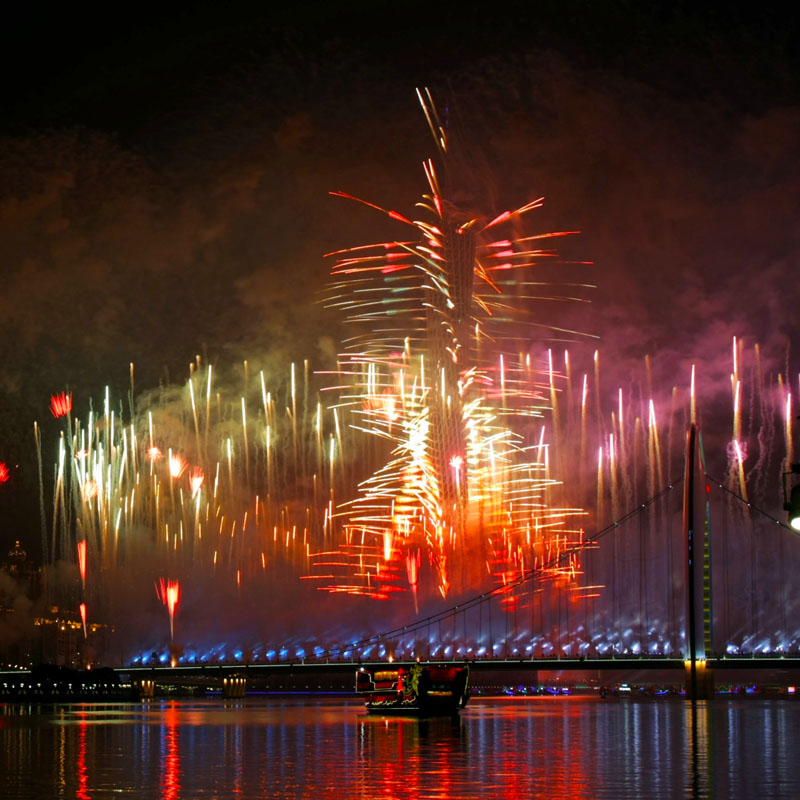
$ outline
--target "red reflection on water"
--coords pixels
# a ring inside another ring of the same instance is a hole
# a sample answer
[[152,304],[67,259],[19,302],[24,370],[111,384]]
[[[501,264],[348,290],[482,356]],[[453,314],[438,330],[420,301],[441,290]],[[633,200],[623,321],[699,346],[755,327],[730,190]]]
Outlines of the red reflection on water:
[[412,797],[418,795],[417,787],[406,763],[407,751],[411,744],[406,742],[406,729],[410,727],[395,719],[390,720],[386,719],[383,724],[388,738],[392,738],[393,733],[396,737],[395,759],[386,759],[381,761],[381,777],[380,782],[382,786],[384,798],[397,797],[397,788],[402,787],[409,790]]
[[400,800],[421,795],[446,800],[459,796],[457,775],[464,765],[464,753],[459,724],[449,719],[421,720],[400,717],[379,719],[369,718],[361,722],[362,757],[374,766],[375,786],[371,783],[362,787],[358,797],[372,800],[377,790],[383,800]]
[[180,795],[180,760],[178,736],[178,712],[175,706],[170,706],[163,714],[165,723],[162,727],[162,745],[161,749],[162,757],[162,800],[176,800]]
[[82,719],[79,726],[77,769],[78,786],[76,792],[76,797],[79,800],[90,800],[91,796],[88,791],[88,771],[86,761],[86,737],[87,725],[86,721]]
[[[587,712],[585,703],[572,704],[569,697],[512,698],[506,703],[494,698],[486,713],[477,702],[470,721],[445,718],[418,720],[407,718],[366,718],[360,721],[358,762],[364,770],[364,779],[348,796],[362,800],[400,800],[404,798],[423,796],[432,800],[450,800],[457,797],[497,797],[503,800],[528,800],[534,796],[542,800],[592,800],[596,796],[597,776],[591,774],[593,760],[581,757],[597,747],[592,728],[574,724]],[[332,784],[346,783],[346,775],[339,782],[332,774],[329,778]]]

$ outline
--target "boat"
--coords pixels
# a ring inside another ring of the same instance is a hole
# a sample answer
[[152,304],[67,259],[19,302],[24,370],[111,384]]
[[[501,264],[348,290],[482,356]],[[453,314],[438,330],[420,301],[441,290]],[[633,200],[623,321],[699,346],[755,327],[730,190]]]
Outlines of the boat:
[[367,712],[371,714],[384,714],[422,716],[453,716],[466,706],[469,696],[468,684],[469,668],[467,664],[417,664],[387,668],[383,666],[359,668],[356,674],[356,693],[364,697]]

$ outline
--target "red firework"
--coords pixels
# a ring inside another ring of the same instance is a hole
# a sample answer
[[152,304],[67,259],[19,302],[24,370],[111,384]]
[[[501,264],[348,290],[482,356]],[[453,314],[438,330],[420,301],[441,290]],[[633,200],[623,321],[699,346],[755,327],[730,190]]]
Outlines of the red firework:
[[174,638],[174,614],[180,598],[180,589],[178,580],[170,580],[165,583],[163,577],[156,585],[156,591],[157,595],[163,604],[167,606],[170,622],[170,628],[171,638]]
[[50,402],[50,409],[53,416],[57,418],[65,416],[69,414],[72,408],[72,392],[62,392],[58,394],[51,395]]
[[0,484],[4,483],[10,480],[10,474],[9,470],[7,466],[4,462],[0,462]]

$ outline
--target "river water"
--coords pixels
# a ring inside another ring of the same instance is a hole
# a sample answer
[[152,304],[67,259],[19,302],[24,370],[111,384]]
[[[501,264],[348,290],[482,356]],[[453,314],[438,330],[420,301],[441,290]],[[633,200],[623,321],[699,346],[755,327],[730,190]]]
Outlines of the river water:
[[65,798],[152,798],[162,800],[182,798],[383,798],[521,798],[554,799],[703,798],[800,799],[800,701],[785,698],[721,697],[694,705],[680,698],[604,699],[590,697],[474,698],[458,719],[419,720],[367,716],[359,701],[344,698],[252,697],[240,701],[204,700],[157,700],[138,704],[39,706],[0,706],[0,796],[3,800]]

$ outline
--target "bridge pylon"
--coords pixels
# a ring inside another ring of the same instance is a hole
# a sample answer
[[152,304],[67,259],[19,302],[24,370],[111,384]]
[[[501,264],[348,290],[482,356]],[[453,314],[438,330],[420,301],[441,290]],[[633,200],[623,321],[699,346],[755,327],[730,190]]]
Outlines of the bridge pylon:
[[686,695],[692,699],[710,699],[714,693],[714,677],[707,660],[711,653],[712,616],[711,603],[711,546],[709,516],[710,507],[707,497],[704,509],[704,516],[701,535],[697,536],[696,515],[696,480],[701,479],[705,487],[705,471],[704,464],[698,476],[695,467],[699,460],[704,461],[703,449],[696,423],[692,421],[687,436],[683,507],[685,554],[686,615],[686,649],[684,660],[686,671]]

